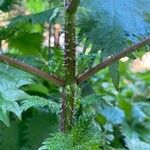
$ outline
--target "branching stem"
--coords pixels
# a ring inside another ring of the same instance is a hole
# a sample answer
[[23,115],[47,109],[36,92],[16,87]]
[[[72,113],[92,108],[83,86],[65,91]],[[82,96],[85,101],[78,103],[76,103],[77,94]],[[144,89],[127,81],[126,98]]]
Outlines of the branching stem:
[[86,71],[77,76],[76,81],[77,79],[77,84],[79,84],[85,81],[95,74],[109,66],[115,62],[119,61],[122,58],[137,50],[142,47],[145,46],[145,45],[150,43],[150,37],[148,38],[147,38],[136,44],[130,47],[125,49],[121,52],[117,54],[112,56],[104,61],[102,63],[98,64],[90,69],[89,69]]
[[48,81],[52,82],[57,85],[59,86],[63,86],[64,84],[64,80],[59,77],[52,74],[49,74],[43,71],[42,71],[39,69],[35,67],[33,67],[22,62],[18,61],[14,59],[4,55],[0,55],[0,62],[2,62],[10,65],[15,67],[19,69],[35,75],[40,77]]

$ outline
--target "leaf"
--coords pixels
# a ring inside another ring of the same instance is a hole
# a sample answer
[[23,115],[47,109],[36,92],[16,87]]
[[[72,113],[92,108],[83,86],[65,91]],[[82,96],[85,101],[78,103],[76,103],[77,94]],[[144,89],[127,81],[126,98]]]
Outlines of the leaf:
[[0,3],[0,10],[4,11],[5,12],[9,11],[12,7],[13,4],[15,4],[16,0],[1,0]]
[[39,108],[37,107],[41,107],[48,106],[50,110],[52,113],[57,113],[58,115],[60,107],[59,106],[57,103],[51,100],[48,100],[44,98],[37,96],[27,96],[29,97],[25,98],[25,100],[23,100],[21,104],[22,110],[26,110],[32,107]]
[[49,137],[49,133],[50,134],[57,132],[59,127],[58,120],[57,116],[53,114],[45,112],[34,112],[31,117],[27,120],[25,125],[26,127],[26,129],[24,133],[24,138],[27,142],[26,141],[26,146],[33,150],[34,149],[38,149],[41,145],[44,140]]
[[129,149],[130,150],[149,150],[150,148],[150,144],[144,142],[136,139],[131,139],[133,140],[127,140],[127,146]]
[[100,105],[102,107],[105,105],[112,105],[108,102],[110,101],[107,101],[102,97],[99,95],[93,94],[88,96],[87,96],[82,99],[81,98],[81,102],[83,106],[84,107],[96,104]]
[[83,116],[80,120],[73,128],[70,133],[58,133],[47,139],[43,142],[43,146],[38,150],[51,150],[51,149],[55,150],[59,149],[68,150],[88,150],[99,150],[100,142],[101,144],[99,129],[95,130],[95,131],[91,129],[93,127],[93,123],[91,126],[91,117],[90,119],[87,115]]
[[3,97],[2,93],[0,91],[0,104],[1,116],[1,120],[5,123],[6,123],[7,126],[8,124],[8,120],[7,122],[8,118],[7,120],[8,116],[8,112],[12,112],[16,115],[21,119],[21,115],[22,111],[21,111],[20,107],[17,102],[13,101],[7,99],[7,97]]
[[[81,29],[79,35],[80,33],[80,36],[86,37],[90,42],[93,45],[91,49],[91,53],[95,53],[101,50],[101,58],[104,59],[109,56],[115,54],[121,50],[126,46],[126,39],[124,33],[124,31],[120,23],[116,18],[115,16],[109,15],[103,8],[102,9],[99,1],[94,0],[94,3],[92,0],[92,3],[90,2],[86,5],[83,4],[83,7],[87,8],[85,9],[87,10],[80,14],[79,15],[79,26]],[[97,7],[101,7],[98,9],[97,8]],[[88,1],[84,2],[87,3],[87,2]]]
[[119,107],[123,110],[126,116],[127,120],[130,120],[132,116],[132,107],[133,107],[131,103],[127,101],[120,98],[119,99],[118,104],[119,102]]
[[24,99],[27,95],[26,93],[19,89],[21,87],[19,86],[25,85],[31,83],[31,80],[29,80],[30,75],[22,71],[20,71],[17,69],[13,69],[13,67],[7,67],[7,65],[1,64],[0,65],[0,120],[4,122],[8,127],[9,125],[9,112],[12,112],[20,118],[18,119],[21,119],[21,115],[22,111],[18,103],[19,100]]
[[[139,103],[140,104],[136,103],[138,104],[135,103],[132,111],[133,111],[133,119],[134,117],[137,122],[141,122],[141,124],[144,120],[150,118],[147,116],[146,115],[143,111],[142,108],[143,110],[143,106]],[[150,107],[149,106],[149,108],[150,108]]]
[[127,123],[124,123],[121,127],[121,131],[122,135],[126,138],[124,139],[131,139],[129,140],[134,139],[139,139],[139,135],[138,134],[135,130],[134,127],[129,126]]
[[12,87],[8,88],[4,89],[6,90],[1,90],[3,97],[5,97],[9,100],[14,101],[20,100],[25,98],[27,95],[24,91],[21,90],[16,88],[10,88]]
[[95,118],[96,122],[97,122],[101,125],[105,125],[107,122],[107,120],[103,115],[99,114],[98,115],[97,114]]
[[[0,85],[0,90],[3,90],[4,94],[8,93],[8,91],[6,91],[6,88],[9,88],[9,90],[13,91],[14,89],[19,87],[23,85],[30,84],[32,80],[31,81],[32,76],[29,74],[14,68],[15,67],[10,67],[9,65],[0,63],[0,82],[1,80]],[[17,75],[16,73],[17,71]]]
[[52,22],[50,23],[54,22],[55,18],[56,19],[60,12],[60,8],[56,8],[53,12],[53,13],[49,19],[49,22]]
[[[112,106],[110,102],[105,100],[104,97],[99,96],[99,95],[94,94],[92,95],[84,97],[86,98],[81,99],[81,102],[85,112],[89,112],[87,111],[93,112],[96,116],[95,120],[96,119],[100,124],[102,123],[102,124],[104,123],[105,125],[106,121],[108,121],[115,125],[118,124],[124,123],[123,122],[125,118],[125,115],[123,111],[117,107]],[[101,121],[99,122],[99,117],[102,118],[103,121],[101,123]]]
[[19,16],[15,18],[14,17],[8,27],[10,30],[10,28],[19,27],[25,24],[31,23],[32,24],[42,24],[49,21],[49,19],[53,13],[55,9],[53,8],[54,9],[50,9],[42,12],[29,15],[21,16]]
[[[54,8],[38,13],[27,15],[22,16],[18,16],[12,19],[7,27],[0,28],[0,31],[1,39],[10,40],[15,37],[13,36],[19,33],[24,33],[24,35],[27,31],[29,32],[30,30],[30,34],[35,32],[36,30],[36,25],[44,25],[45,23],[49,23],[50,20],[49,20],[53,13],[56,13],[55,9],[57,8]],[[60,19],[60,11],[62,11],[62,9],[63,8],[59,7],[60,9],[58,13],[58,15],[54,15],[52,20],[50,21],[54,21],[57,20],[58,16]],[[39,31],[42,32],[43,32],[43,30],[41,31],[42,27],[40,26],[37,27],[41,30]],[[31,41],[35,43],[36,40],[33,39],[33,40]],[[39,44],[37,40],[37,45],[41,44],[40,42]],[[33,44],[31,43],[30,43],[31,45]],[[36,39],[36,37],[34,38]],[[62,20],[62,17],[61,18]],[[26,40],[27,42],[27,39]]]
[[0,63],[0,87],[1,85],[3,89],[5,85],[6,86],[7,86],[12,88],[13,89],[12,87],[18,87],[29,84],[33,82],[33,76],[30,74],[23,71],[10,66],[6,64]]
[[[10,126],[9,117],[7,112],[5,111],[7,110],[2,110],[2,108],[0,108],[0,120],[4,122],[6,126]],[[0,107],[1,107],[1,106],[0,105]]]
[[48,96],[49,95],[49,91],[48,88],[41,83],[35,83],[37,84],[33,83],[35,84],[31,84],[27,86],[22,87],[23,91],[30,92],[30,91],[34,93],[38,93],[44,96]]
[[22,34],[17,35],[19,36],[15,36],[9,40],[9,46],[12,48],[14,48],[23,54],[30,55],[30,56],[35,55],[39,55],[41,49],[42,43],[42,34],[40,33],[24,33]]
[[44,143],[43,141],[43,146],[38,149],[39,150],[52,150],[50,149],[55,150],[61,149],[66,150],[73,150],[73,145],[71,137],[69,135],[61,133],[58,133],[53,136],[54,137],[48,138]]
[[97,112],[103,115],[107,120],[108,121],[115,125],[123,123],[124,119],[125,115],[124,117],[124,112],[120,109],[118,107],[114,107],[106,106],[102,109],[98,109],[97,111],[99,111]]
[[12,121],[10,127],[6,127],[5,125],[0,123],[0,147],[1,150],[19,150],[20,148],[19,144],[21,144],[18,142],[22,141],[20,139],[20,130],[19,130],[20,128],[19,123],[16,121]]
[[44,10],[45,10],[45,8],[46,6],[44,5],[48,5],[48,2],[47,1],[35,0],[28,0],[30,1],[26,1],[27,8],[28,8],[30,12],[35,13],[40,12]]
[[[127,36],[139,35],[144,34],[148,32],[146,31],[149,27],[149,25],[145,20],[145,14],[149,12],[150,4],[149,5],[149,0],[140,0],[142,1],[136,0],[131,1],[129,0],[121,0],[117,1],[117,2],[113,0],[109,1],[101,0],[102,1],[97,0],[93,0],[93,1],[88,0],[86,1],[87,2],[83,1],[83,6],[92,10],[93,10],[98,13],[101,13],[101,11],[105,11],[110,17],[110,22],[106,22],[113,25],[113,23],[119,22],[120,24],[126,32],[127,33],[126,36]],[[105,21],[107,19],[106,17]],[[97,19],[99,19],[98,17]]]
[[12,112],[15,114],[21,119],[21,114],[22,112],[20,107],[18,103],[17,102],[13,102],[5,100],[4,101],[3,105],[2,103],[2,108],[7,111]]

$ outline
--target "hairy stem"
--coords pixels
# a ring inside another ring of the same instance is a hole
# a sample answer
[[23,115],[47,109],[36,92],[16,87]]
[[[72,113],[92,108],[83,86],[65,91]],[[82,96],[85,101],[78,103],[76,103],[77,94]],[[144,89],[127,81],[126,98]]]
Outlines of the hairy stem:
[[78,7],[80,2],[80,0],[69,0],[71,1],[68,0],[69,3],[67,4],[68,8],[67,6],[67,11],[71,14],[76,13]]
[[[74,89],[76,82],[75,78],[76,66],[76,37],[75,24],[75,20],[76,16],[75,14],[79,3],[73,3],[76,1],[74,0],[66,0],[65,2],[65,6],[67,5],[66,9],[65,18],[65,52],[64,56],[65,66],[65,85],[63,89],[63,98],[62,102],[61,127],[61,131],[66,132],[68,132],[71,128],[73,121],[74,109],[75,91],[75,87]],[[71,11],[69,10],[68,12],[68,9],[71,9]],[[74,4],[75,4],[76,5],[71,5]]]
[[71,85],[73,85],[75,81],[75,36],[74,19],[75,15],[69,15],[67,12],[66,14],[66,22],[65,31],[66,29],[65,38],[65,57],[64,55],[65,61],[65,84],[63,92],[64,92],[64,99],[65,107],[64,105],[65,112],[64,110],[62,111],[66,114],[62,115],[64,116],[63,122],[64,121],[63,125],[65,126],[63,128],[65,133],[67,131],[71,128],[72,120],[73,111],[74,103],[74,92],[71,92]]
[[57,85],[59,86],[63,86],[64,84],[64,80],[59,77],[52,74],[49,74],[43,71],[42,71],[39,69],[35,67],[30,66],[22,62],[20,62],[9,57],[4,55],[0,55],[0,62],[2,62],[11,65],[9,66],[13,66],[19,69],[35,75],[40,77],[48,81],[52,82]]
[[150,43],[150,37],[148,38],[147,38],[136,44],[130,47],[125,49],[121,52],[113,56],[112,56],[104,61],[102,63],[98,64],[90,69],[89,69],[77,76],[76,81],[77,79],[77,84],[79,84],[85,81],[95,74],[109,66],[115,62],[116,62],[122,58],[135,51],[144,46],[145,46],[145,45]]

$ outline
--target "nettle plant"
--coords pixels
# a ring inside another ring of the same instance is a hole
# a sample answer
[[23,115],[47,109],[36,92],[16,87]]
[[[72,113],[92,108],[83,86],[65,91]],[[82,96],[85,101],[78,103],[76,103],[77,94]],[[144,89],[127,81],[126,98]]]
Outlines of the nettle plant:
[[[145,51],[149,50],[150,38],[148,35],[150,24],[148,23],[149,17],[150,3],[146,0],[139,1],[139,0],[106,1],[100,0],[67,0],[63,1],[59,0],[53,1],[32,0],[30,1],[23,1],[21,8],[27,9],[32,13],[28,15],[19,15],[9,20],[9,25],[0,27],[0,40],[1,44],[0,67],[0,119],[3,123],[0,127],[0,149],[10,150],[32,150],[36,149],[45,150],[57,150],[61,149],[66,150],[95,150],[102,149],[111,150],[115,149],[150,150],[149,123],[150,114],[149,111],[149,104],[144,101],[135,104],[132,100],[138,92],[123,84],[124,90],[119,89],[119,60],[124,57],[135,58],[134,52],[138,50]],[[54,47],[50,46],[53,25],[57,23],[61,24],[63,28],[64,38],[64,49],[56,42]],[[20,7],[20,2],[16,0],[3,0],[0,3],[0,9],[4,12],[11,13],[11,9]],[[46,29],[48,33],[48,46],[43,46],[43,35]],[[2,42],[5,40],[8,44],[9,50],[4,53],[2,49]],[[131,73],[126,66],[125,77]],[[111,83],[105,80],[111,78],[115,88],[113,88]],[[101,71],[108,67],[110,78],[105,71]],[[77,52],[77,47],[82,48],[82,52]],[[125,67],[122,63],[120,69]],[[133,82],[133,77],[129,77]],[[118,93],[117,97],[115,93]]]

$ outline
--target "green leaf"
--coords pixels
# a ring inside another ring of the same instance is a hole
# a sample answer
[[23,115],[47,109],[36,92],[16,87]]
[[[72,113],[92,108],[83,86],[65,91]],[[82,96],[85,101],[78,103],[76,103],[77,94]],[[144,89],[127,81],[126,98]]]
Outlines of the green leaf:
[[17,88],[22,86],[24,85],[31,84],[33,81],[33,76],[30,74],[15,68],[10,66],[6,64],[0,63],[0,86],[2,86],[2,90],[5,86],[7,87],[11,87],[13,90],[15,86],[16,88],[17,86]]
[[13,4],[15,4],[16,0],[1,0],[0,3],[0,10],[4,11],[5,12],[9,11],[12,7]]
[[1,150],[19,150],[20,148],[19,144],[21,144],[18,142],[22,141],[20,139],[20,130],[19,130],[20,128],[19,123],[16,121],[12,121],[10,127],[6,127],[5,125],[0,123],[0,147]]
[[24,138],[27,142],[26,141],[26,146],[31,148],[31,150],[36,150],[41,146],[43,141],[50,136],[49,135],[49,134],[56,133],[58,131],[59,125],[57,116],[53,114],[45,112],[36,112],[38,111],[34,112],[30,118],[29,117],[25,124],[26,128],[26,129],[24,133]]
[[30,55],[30,56],[35,55],[39,55],[40,51],[41,51],[42,39],[42,34],[40,33],[23,33],[21,34],[17,35],[19,36],[15,36],[9,40],[9,46],[12,48],[14,48],[23,54]]
[[[8,114],[5,112],[13,112],[15,114],[21,119],[21,114],[22,112],[20,107],[17,102],[16,102],[12,100],[7,99],[7,97],[3,97],[2,93],[0,91],[0,104],[1,116],[3,117],[1,117],[2,119],[1,119],[4,123],[9,122],[5,120],[8,120],[6,119]],[[8,124],[9,123],[5,124],[8,125]],[[3,119],[4,118],[4,120],[2,120]]]
[[127,123],[124,123],[121,127],[121,131],[122,135],[126,138],[124,139],[139,139],[139,135],[138,134],[135,130],[134,127],[129,126]]
[[132,116],[132,107],[133,107],[131,103],[123,99],[121,99],[119,98],[118,104],[119,102],[119,107],[125,112],[126,118],[130,120]]
[[50,110],[52,113],[57,113],[58,115],[60,107],[59,106],[57,103],[51,100],[47,99],[37,96],[27,96],[29,97],[25,98],[25,100],[23,100],[21,104],[22,110],[26,110],[32,107],[36,107],[35,108],[48,106]]
[[20,107],[18,103],[17,102],[13,102],[5,100],[4,101],[2,105],[2,108],[7,111],[12,112],[15,114],[21,119],[21,114],[22,112]]
[[[105,24],[108,28],[108,30],[112,31],[112,38],[108,39],[117,42],[118,39],[118,43],[122,41],[122,37],[118,36],[118,38],[116,37],[117,33],[121,28],[124,33],[123,35],[132,40],[135,40],[135,37],[142,34],[143,35],[147,33],[147,28],[149,31],[150,24],[147,24],[146,20],[145,22],[145,14],[149,13],[150,4],[148,2],[150,1],[146,0],[140,0],[142,1],[137,0],[133,0],[132,2],[129,0],[123,0],[118,2],[101,0],[102,1],[97,0],[89,1],[91,0],[81,1],[81,6],[83,6],[85,10],[85,8],[93,11],[93,20],[101,20],[103,26],[105,26]],[[98,37],[100,33],[104,33],[99,30],[100,31],[96,33]],[[106,42],[109,44],[113,44],[114,43],[109,43],[109,41]],[[105,14],[103,17],[102,14]],[[112,49],[115,47],[111,47]],[[108,37],[103,37],[106,38]]]
[[54,135],[50,138],[48,138],[44,143],[43,141],[43,146],[38,150],[51,150],[51,149],[55,150],[59,149],[68,150],[88,150],[99,150],[99,147],[101,142],[100,138],[100,134],[99,129],[95,130],[92,130],[93,124],[91,124],[91,117],[85,115],[81,117],[79,121],[73,128],[70,133],[65,133],[67,134],[62,133],[58,133]]
[[115,125],[118,124],[124,123],[123,122],[125,118],[124,119],[125,115],[124,117],[124,112],[120,109],[118,107],[114,107],[106,106],[102,109],[97,110],[98,112],[99,113],[103,115],[107,120],[108,121]]
[[71,137],[69,135],[61,133],[59,133],[55,134],[52,138],[48,138],[44,143],[43,141],[43,146],[38,149],[41,150],[52,150],[50,149],[55,150],[61,149],[66,150],[73,150],[73,145]]
[[6,90],[0,90],[2,93],[3,97],[5,97],[9,100],[13,101],[17,101],[25,98],[27,95],[24,91],[21,90],[16,88],[13,88],[9,87],[11,88],[6,88]]
[[85,112],[89,112],[88,111],[92,112],[96,115],[96,119],[100,120],[97,117],[97,115],[103,116],[102,119],[103,117],[103,122],[99,122],[102,123],[106,123],[104,122],[108,121],[114,124],[119,124],[123,123],[123,122],[125,118],[124,112],[120,109],[117,107],[113,107],[110,102],[105,100],[104,97],[102,97],[98,95],[92,94],[94,95],[86,96],[85,98],[81,99],[81,102]]
[[44,10],[45,10],[45,8],[46,6],[44,5],[48,5],[48,2],[47,1],[37,0],[27,0],[26,3],[26,5],[30,12],[31,11],[33,13],[37,12],[35,13],[40,12]]
[[150,148],[150,144],[144,142],[136,139],[131,139],[133,140],[126,140],[127,142],[127,146],[129,149],[130,150],[149,150]]
[[42,12],[29,15],[21,16],[19,16],[13,19],[12,20],[8,27],[10,30],[10,28],[19,27],[21,26],[29,23],[34,24],[44,24],[45,22],[49,22],[49,19],[53,13],[55,9],[53,8],[54,9],[50,9]]
[[99,114],[97,116],[96,114],[95,120],[101,125],[105,125],[107,122],[107,120],[103,115]]
[[37,84],[33,83],[35,84],[31,84],[27,86],[22,87],[23,91],[29,92],[30,91],[34,93],[34,92],[37,93],[42,94],[40,95],[48,96],[49,95],[49,91],[48,88],[41,83],[35,83]]
[[[132,110],[133,112],[133,118],[138,122],[142,123],[144,120],[149,118],[150,116],[148,117],[143,111],[144,106],[143,105],[139,103],[140,104],[136,103],[135,103]],[[149,107],[149,109],[150,107],[150,105],[148,106],[148,105],[147,103],[147,107]]]
[[19,69],[15,69],[12,67],[10,67],[6,65],[2,64],[0,64],[0,120],[2,120],[8,127],[9,123],[9,112],[12,112],[20,118],[18,119],[21,119],[21,115],[22,111],[20,105],[19,107],[18,101],[23,99],[27,97],[27,94],[18,88],[23,85],[30,84],[31,82],[31,80],[29,80],[30,75],[22,71],[17,70]]
[[[9,122],[9,116],[8,116],[8,113],[6,112],[6,110],[4,110],[2,108],[0,108],[0,120],[5,123],[6,126],[10,126],[10,122]],[[0,100],[1,101],[1,100]],[[1,107],[1,106],[0,107]]]
[[99,95],[93,94],[88,96],[87,96],[82,99],[81,98],[81,102],[83,106],[84,107],[96,104],[98,104],[102,107],[105,105],[110,105],[112,104],[108,101],[107,101],[102,97]]
[[49,19],[50,24],[51,23],[54,22],[55,19],[58,18],[58,17],[60,13],[60,8],[56,8],[53,12],[53,13]]
[[[87,38],[93,46],[92,45],[91,52],[95,53],[101,50],[101,58],[104,59],[107,57],[117,53],[118,52],[123,49],[126,45],[126,39],[124,33],[123,27],[122,27],[120,22],[118,21],[116,16],[112,16],[117,14],[114,12],[113,11],[113,15],[109,15],[101,6],[99,3],[100,2],[95,2],[97,0],[93,0],[95,1],[93,2],[89,2],[93,4],[89,5],[84,5],[86,6],[82,9],[86,10],[82,12],[78,15],[79,17],[79,26],[81,29],[79,33],[79,35]],[[87,2],[88,1],[84,2],[87,3]],[[96,8],[99,7],[98,9]]]

